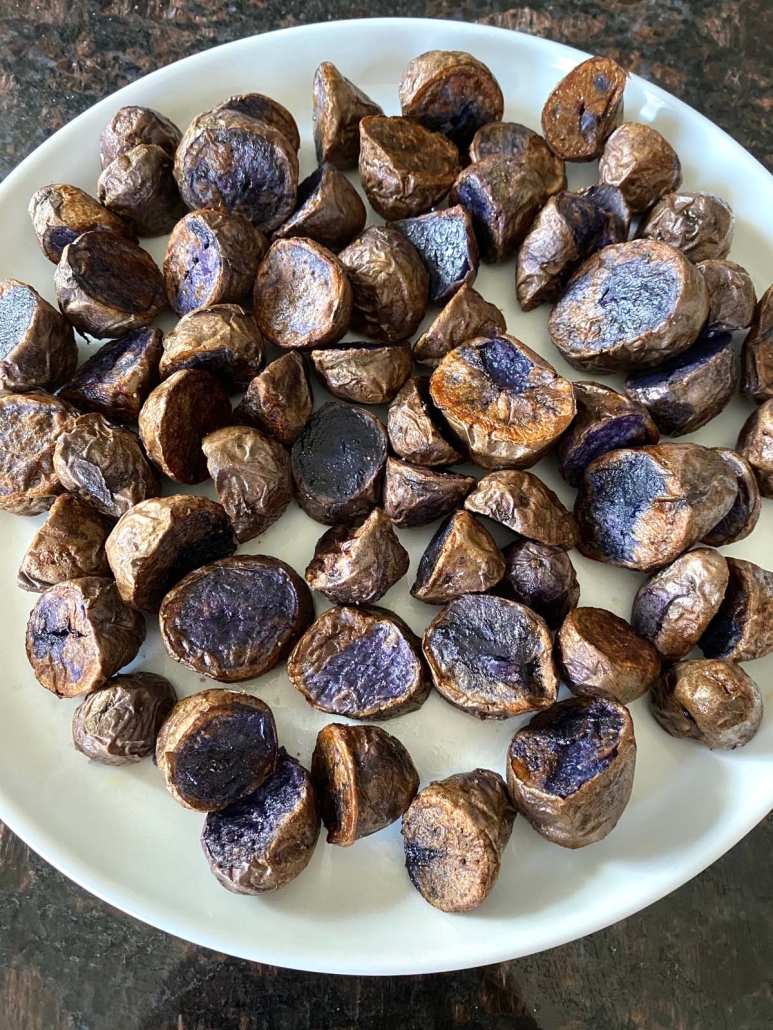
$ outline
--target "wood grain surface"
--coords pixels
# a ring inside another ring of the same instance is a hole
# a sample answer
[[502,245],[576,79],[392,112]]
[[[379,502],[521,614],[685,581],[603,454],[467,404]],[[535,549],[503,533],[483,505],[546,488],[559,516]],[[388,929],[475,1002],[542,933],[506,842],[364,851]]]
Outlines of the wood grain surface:
[[[769,817],[732,851],[691,883],[642,913],[582,941],[526,959],[452,974],[402,978],[351,978],[303,974],[245,962],[189,945],[140,924],[85,893],[43,862],[0,823],[0,1030],[318,1030],[381,1027],[409,1030],[767,1030],[773,1026],[773,819]],[[273,28],[340,17],[408,15],[477,20],[541,35],[614,57],[626,67],[674,92],[724,128],[773,169],[773,4],[768,0],[608,0],[539,0],[528,6],[473,0],[210,0],[46,0],[24,4],[0,0],[0,178],[57,128],[102,97],[149,71],[209,46]]]

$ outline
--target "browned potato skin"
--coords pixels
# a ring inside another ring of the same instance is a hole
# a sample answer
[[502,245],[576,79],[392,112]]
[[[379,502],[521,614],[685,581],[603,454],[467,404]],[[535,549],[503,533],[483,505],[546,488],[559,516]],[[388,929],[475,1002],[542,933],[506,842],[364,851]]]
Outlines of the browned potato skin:
[[742,391],[748,399],[759,404],[773,398],[773,285],[765,291],[757,304],[749,333],[742,348]]
[[695,263],[709,259],[725,258],[730,249],[734,232],[735,219],[730,206],[720,198],[710,193],[669,193],[662,197],[643,219],[638,228],[638,237],[663,241],[682,251],[689,260]]
[[501,154],[493,154],[463,169],[451,189],[450,203],[464,205],[471,215],[482,261],[490,263],[502,261],[511,256],[523,241],[535,217],[546,201],[547,195],[542,178],[515,158]]
[[407,750],[398,739],[377,726],[361,726],[331,723],[318,733],[312,760],[312,770],[324,824],[328,830],[327,843],[350,847],[357,840],[383,829],[401,817],[418,791],[419,776]]
[[709,259],[696,263],[706,281],[709,294],[710,309],[707,327],[708,332],[735,331],[749,327],[753,321],[757,300],[754,285],[747,271],[736,263],[726,259]]
[[212,110],[216,113],[223,110],[234,111],[268,124],[283,134],[296,152],[300,149],[301,141],[297,124],[291,112],[276,100],[263,94],[252,92],[231,96],[219,104]]
[[[732,506],[737,490],[735,479],[715,451],[696,444],[661,444],[634,449],[622,448],[608,453],[594,460],[585,471],[574,510],[579,532],[578,548],[584,557],[644,572],[652,572],[669,564],[700,539]],[[645,512],[637,512],[635,528],[630,534],[633,544],[626,555],[610,553],[596,520],[591,485],[597,475],[605,476],[608,490],[614,490],[611,480],[624,467],[630,455],[646,454],[653,468],[664,477],[664,484],[653,506]]]
[[740,432],[736,449],[752,468],[757,480],[762,497],[773,497],[773,398],[766,401],[749,416]]
[[54,275],[54,283],[59,307],[69,322],[79,331],[98,338],[122,336],[134,329],[149,325],[166,307],[166,297],[161,273],[151,255],[132,242],[106,232],[87,232],[65,247]]
[[411,118],[368,116],[360,122],[359,176],[368,200],[376,212],[387,220],[412,217],[427,211],[438,203],[448,194],[459,171],[459,158],[457,148],[441,134],[430,132]]
[[43,390],[35,390],[19,394],[0,390],[0,494],[0,509],[17,515],[32,516],[48,510],[63,488],[53,468],[53,455],[58,436],[64,431],[75,412],[67,405]]
[[387,424],[390,445],[397,456],[415,464],[432,467],[457,464],[464,457],[446,438],[441,431],[433,414],[429,398],[428,377],[415,377],[408,380],[398,393],[388,411]]
[[[163,351],[163,334],[159,328],[150,325],[116,341],[109,341],[84,362],[58,392],[59,398],[83,412],[97,412],[112,422],[122,424],[136,422],[143,404],[159,381],[158,368]],[[138,338],[143,341],[141,347],[136,346]],[[104,362],[108,354],[111,361]]]
[[179,315],[187,313],[180,304],[178,292],[182,284],[188,281],[189,263],[192,258],[185,252],[191,238],[198,242],[196,227],[211,238],[210,246],[217,247],[220,263],[220,273],[204,292],[203,282],[193,297],[193,308],[237,302],[251,293],[259,264],[268,249],[268,242],[263,234],[241,215],[205,209],[187,213],[173,228],[168,242],[163,268],[166,291],[170,307]]
[[519,160],[521,164],[535,171],[542,178],[548,197],[566,189],[567,183],[564,161],[557,155],[553,153],[542,136],[522,124],[507,122],[490,122],[478,130],[470,145],[469,152],[469,162],[476,162],[494,153],[507,154]]
[[468,53],[460,51],[431,50],[412,59],[403,71],[398,90],[403,116],[415,119],[429,130],[444,134],[463,151],[468,147],[477,130],[487,123],[500,120],[504,109],[504,98],[498,83],[487,66]]
[[432,400],[469,453],[471,460],[485,469],[530,468],[548,451],[569,426],[577,410],[571,383],[559,375],[548,362],[514,337],[500,333],[500,338],[515,346],[533,366],[529,374],[530,388],[516,396],[507,397],[504,389],[495,388],[492,380],[479,369],[472,369],[467,359],[466,351],[479,351],[492,341],[487,337],[476,337],[450,352],[443,358],[431,377],[430,392]]
[[343,76],[331,62],[322,62],[316,70],[313,83],[313,130],[318,163],[329,162],[339,169],[356,168],[360,147],[359,124],[365,116],[382,115],[384,111],[351,82]]
[[[410,592],[413,597],[430,604],[443,605],[466,593],[485,593],[497,585],[503,578],[506,567],[504,557],[485,527],[466,510],[459,510],[451,518],[450,527],[439,551],[432,559],[430,567],[426,570],[424,555],[417,571],[417,578]],[[425,551],[425,555],[432,550],[434,537]]]
[[736,479],[737,487],[736,501],[725,517],[718,523],[702,539],[703,543],[716,547],[722,546],[742,540],[749,536],[756,526],[761,513],[761,495],[754,472],[748,461],[735,451],[727,448],[714,448]]
[[313,410],[313,403],[308,372],[302,355],[295,351],[290,351],[269,364],[248,386],[246,393],[234,412],[236,422],[253,426],[272,436],[285,446],[290,446],[301,433]]
[[135,672],[114,677],[99,690],[87,695],[74,712],[72,730],[74,747],[93,761],[112,766],[136,763],[153,753],[157,736],[162,724],[173,708],[177,699],[171,683],[163,677],[145,672]]
[[413,360],[435,368],[444,356],[456,347],[471,338],[492,333],[506,332],[506,321],[502,312],[483,298],[470,284],[465,283],[448,301],[425,332],[413,345]]
[[518,252],[516,275],[516,296],[522,310],[529,311],[545,301],[556,301],[573,271],[592,254],[606,246],[627,241],[630,225],[630,211],[619,190],[611,186],[596,185],[576,192],[564,191],[550,198],[533,220]]
[[506,566],[505,578],[497,589],[505,597],[514,599],[529,608],[544,619],[550,629],[557,629],[565,617],[579,603],[580,591],[575,570],[569,555],[561,548],[539,543],[523,538],[509,545],[503,550]]
[[[666,243],[651,238],[607,247],[586,261],[571,278],[564,293],[551,312],[548,329],[553,342],[568,362],[578,369],[605,372],[653,367],[686,350],[697,338],[706,322],[709,311],[708,291],[703,276],[685,256]],[[662,308],[651,312],[641,307],[640,321],[621,326],[618,322],[608,330],[608,339],[603,336],[609,317],[605,310],[605,297],[616,279],[623,281],[629,291],[637,279],[639,290],[649,293],[654,306],[659,292],[665,297]],[[664,292],[675,285],[676,296],[670,304]]]
[[173,176],[173,159],[159,146],[152,144],[142,144],[119,156],[102,171],[97,184],[97,195],[100,203],[120,217],[139,237],[152,237],[167,234],[186,211]]
[[606,141],[611,134],[622,111],[623,94],[628,74],[610,58],[593,57],[575,67],[561,80],[547,99],[542,112],[543,135],[553,152],[566,161],[589,161],[600,156]]
[[[181,699],[161,727],[155,746],[156,764],[172,797],[185,808],[203,812],[214,811],[226,806],[211,805],[202,803],[183,793],[179,785],[175,781],[175,752],[186,737],[197,732],[210,720],[221,713],[225,715],[235,706],[253,708],[265,715],[273,723],[272,712],[265,702],[254,696],[245,692],[219,688],[211,688]],[[243,796],[252,793],[272,772],[276,762],[276,753],[272,763],[268,758],[255,766],[253,783]]]
[[[632,792],[636,755],[633,721],[627,708],[615,702],[592,697],[568,699],[538,714],[513,738],[507,760],[507,781],[510,795],[519,813],[527,819],[535,830],[551,842],[570,849],[580,848],[604,839],[614,828],[626,807]],[[519,739],[530,740],[535,730],[548,729],[567,706],[592,708],[601,701],[622,718],[622,729],[617,736],[603,743],[602,757],[612,758],[606,767],[564,798],[544,790],[535,779],[527,763],[515,753]]]
[[182,135],[178,127],[169,119],[155,110],[139,106],[124,106],[117,111],[101,134],[100,141],[100,161],[103,169],[119,156],[142,144],[154,144],[162,148],[169,156],[173,158]]
[[365,227],[367,216],[365,206],[355,188],[342,173],[331,164],[326,162],[299,185],[297,210],[274,232],[274,238],[304,237],[312,239],[334,251],[339,250],[351,242]]
[[[121,601],[116,584],[112,579],[90,576],[62,582],[50,587],[40,595],[29,617],[26,641],[27,657],[39,682],[58,697],[75,697],[100,688],[119,670],[134,659],[145,637],[145,623],[142,615],[131,610]],[[57,643],[55,647],[50,646],[52,636]]]
[[648,691],[659,675],[662,666],[655,646],[634,632],[627,622],[605,609],[580,607],[569,612],[556,636],[556,658],[563,680],[575,695],[601,697],[627,705]]
[[57,439],[53,457],[54,470],[64,488],[77,495],[109,518],[117,519],[137,503],[160,493],[160,484],[145,456],[136,435],[125,428],[114,426],[98,413],[88,413],[73,418]]
[[619,188],[633,213],[645,212],[665,194],[676,191],[682,180],[681,162],[676,152],[662,135],[649,125],[635,122],[625,122],[614,131],[607,141],[599,165],[599,181]]
[[434,907],[449,913],[469,911],[481,903],[491,892],[499,876],[502,855],[510,837],[516,814],[501,777],[491,770],[477,769],[472,772],[457,774],[441,781],[433,781],[417,795],[403,817],[402,828],[408,875],[423,898]]
[[[34,389],[57,390],[76,370],[78,354],[72,327],[62,315],[42,298],[31,286],[14,279],[0,281],[0,311],[6,312],[6,305],[10,306],[6,325],[8,334],[15,336],[15,343],[6,349],[0,360],[0,389],[23,391]],[[21,325],[13,316],[13,294],[27,294],[32,306],[31,316],[26,325]]]
[[28,209],[39,245],[48,260],[56,264],[60,260],[64,247],[84,232],[97,231],[109,231],[120,237],[133,241],[137,239],[135,232],[116,214],[110,211],[83,190],[66,184],[52,184],[38,190],[32,197]]
[[327,531],[317,542],[312,560],[306,568],[305,577],[310,587],[318,591],[334,604],[372,604],[379,600],[408,571],[409,557],[393,530],[391,522],[383,510],[376,508],[357,526],[338,525]]
[[352,291],[344,265],[333,253],[312,240],[298,237],[274,242],[259,267],[254,289],[254,314],[259,328],[265,337],[282,349],[310,349],[336,344],[349,329],[353,300]]
[[385,346],[369,345],[356,345],[312,351],[311,360],[317,378],[332,396],[358,404],[386,404],[391,402],[410,376],[413,368],[413,360],[410,345],[406,343]]
[[699,547],[689,551],[655,574],[640,587],[633,604],[631,620],[634,631],[651,642],[665,662],[674,662],[686,657],[696,645],[722,603],[729,577],[728,565],[724,556],[712,549]]
[[466,495],[476,484],[476,480],[472,477],[411,464],[391,458],[387,459],[384,483],[384,511],[395,525],[405,528],[424,525],[439,518],[444,518],[461,505]]
[[162,380],[183,369],[198,369],[215,375],[225,391],[231,393],[244,391],[254,377],[260,373],[265,362],[265,345],[254,318],[236,304],[218,304],[192,311],[182,317],[163,340],[163,354],[160,361],[159,372]]
[[202,441],[202,448],[207,459],[207,467],[219,499],[229,517],[239,542],[243,543],[262,535],[286,510],[293,496],[293,486],[289,454],[281,444],[249,426],[226,426],[204,437]]
[[465,500],[464,507],[475,514],[484,515],[508,527],[523,537],[568,550],[577,544],[577,528],[572,516],[555,493],[534,475],[528,472],[513,470],[504,470],[490,473],[484,476]]
[[745,745],[754,737],[761,723],[764,705],[757,684],[733,662],[719,659],[680,662],[668,669],[652,692],[652,712],[659,725],[672,736],[690,738],[712,749],[731,750]]
[[[423,705],[430,693],[431,685],[421,654],[420,641],[407,624],[393,612],[380,607],[336,606],[326,610],[298,641],[288,660],[287,673],[291,681],[311,706],[321,711],[358,720],[387,719],[415,711]],[[370,632],[373,627],[382,628],[394,638],[400,636],[412,653],[411,678],[403,692],[384,701],[376,698],[361,702],[356,696],[337,697],[329,704],[316,698],[306,682],[307,670],[314,675],[327,664],[327,660],[343,653],[356,641]]]
[[151,392],[140,412],[139,419],[140,438],[150,461],[175,482],[194,484],[207,479],[206,459],[201,447],[201,440],[211,432],[231,423],[232,415],[230,403],[215,378],[206,372],[195,369],[183,369],[174,373]]
[[228,516],[221,505],[204,497],[188,495],[174,495],[167,497],[151,498],[134,506],[113,527],[105,546],[107,559],[123,602],[134,610],[157,612],[164,597],[177,582],[200,565],[231,555],[237,548]]
[[17,579],[18,586],[24,590],[40,592],[57,583],[86,576],[109,577],[111,572],[105,552],[105,542],[112,528],[111,523],[88,504],[71,494],[65,493],[56,498],[45,522],[36,532],[22,560]]
[[416,248],[398,231],[388,226],[371,226],[340,253],[339,258],[346,267],[353,293],[352,328],[378,340],[386,342],[400,342],[413,335],[425,314],[428,302],[429,274]]
[[[727,557],[729,580],[723,601],[714,620],[709,625],[698,645],[707,658],[721,658],[736,662],[752,661],[773,652],[773,573],[753,563],[736,558]],[[721,626],[729,624],[731,631],[722,642],[717,641],[717,623]]]

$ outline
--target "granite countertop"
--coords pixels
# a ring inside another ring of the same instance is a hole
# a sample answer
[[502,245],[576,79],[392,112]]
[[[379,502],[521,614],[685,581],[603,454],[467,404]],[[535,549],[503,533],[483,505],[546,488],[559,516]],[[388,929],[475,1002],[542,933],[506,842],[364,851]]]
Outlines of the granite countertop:
[[[5,1030],[314,1030],[395,1025],[404,1030],[469,1030],[767,1030],[773,1023],[772,816],[721,860],[671,896],[626,921],[570,945],[529,958],[465,972],[391,979],[319,976],[252,964],[186,944],[137,922],[88,895],[42,861],[0,824],[0,1029]],[[616,58],[626,67],[667,88],[726,129],[773,170],[773,23],[770,0],[608,0],[536,0],[528,7],[487,0],[281,0],[49,0],[28,4],[0,0],[0,177],[55,130],[106,95],[151,70],[218,43],[293,24],[367,15],[409,15],[474,20],[541,35]]]

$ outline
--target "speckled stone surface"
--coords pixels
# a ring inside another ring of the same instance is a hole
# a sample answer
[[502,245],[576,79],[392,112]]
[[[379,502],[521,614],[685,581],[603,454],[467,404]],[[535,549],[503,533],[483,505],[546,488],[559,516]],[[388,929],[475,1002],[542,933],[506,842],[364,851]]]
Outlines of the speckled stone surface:
[[[250,964],[189,945],[144,926],[87,895],[38,858],[0,824],[0,1030],[348,1030],[355,1027],[398,1027],[403,1030],[768,1030],[773,1024],[773,819],[769,818],[719,862],[673,895],[623,923],[562,948],[516,962],[440,976],[374,979],[315,976]],[[549,37],[616,58],[625,66],[672,91],[725,128],[764,163],[773,169],[773,6],[769,0],[610,0],[606,4],[567,0],[539,0],[528,6],[473,0],[376,0],[348,4],[323,0],[213,0],[209,3],[180,0],[47,0],[25,4],[0,0],[0,177],[67,120],[127,82],[191,53],[253,33],[305,22],[370,15],[411,15],[476,20]]]

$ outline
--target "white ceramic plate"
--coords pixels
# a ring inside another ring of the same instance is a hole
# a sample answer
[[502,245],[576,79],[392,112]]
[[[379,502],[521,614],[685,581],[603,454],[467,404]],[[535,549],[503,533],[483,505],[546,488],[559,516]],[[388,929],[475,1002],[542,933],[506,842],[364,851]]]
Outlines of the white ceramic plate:
[[[0,817],[40,854],[88,890],[148,923],[193,942],[248,959],[310,970],[354,974],[418,973],[472,966],[521,956],[570,941],[631,914],[675,889],[729,849],[773,806],[773,704],[752,744],[733,754],[712,753],[691,742],[673,740],[655,725],[645,698],[632,705],[639,748],[633,797],[616,830],[602,843],[573,853],[547,843],[518,818],[495,892],[478,910],[463,916],[444,915],[424,903],[404,873],[398,824],[345,850],[320,843],[308,870],[282,892],[260,899],[229,895],[209,872],[197,842],[203,818],[174,804],[150,761],[121,769],[101,768],[74,751],[70,741],[71,701],[58,701],[38,685],[24,658],[24,626],[35,597],[14,586],[18,562],[39,520],[1,515],[0,574],[4,668],[0,725]],[[140,80],[103,101],[61,130],[18,167],[0,187],[0,279],[10,275],[31,283],[53,302],[52,267],[38,250],[25,209],[32,191],[52,181],[67,182],[95,191],[99,132],[119,105],[140,104],[160,109],[180,124],[232,93],[254,90],[268,92],[294,111],[303,135],[302,172],[312,170],[310,91],[314,69],[329,59],[391,113],[398,113],[397,86],[404,63],[427,48],[467,49],[490,66],[504,88],[507,118],[538,127],[542,102],[559,78],[586,54],[541,39],[462,23],[394,19],[312,25],[250,38],[197,55]],[[701,116],[661,90],[633,76],[625,91],[626,116],[653,124],[675,145],[683,160],[686,189],[711,189],[732,202],[738,221],[732,257],[749,269],[759,291],[769,284],[773,243],[773,179],[735,142]],[[391,721],[387,727],[408,745],[423,782],[482,765],[503,771],[507,744],[523,720],[479,722],[432,695],[420,711]],[[316,733],[330,719],[308,707],[280,669],[247,686],[272,705],[284,745],[308,763]],[[510,331],[553,361],[562,373],[576,377],[552,347],[546,332],[546,308],[524,316],[516,306],[513,263],[481,270],[476,286],[506,312]],[[585,604],[606,606],[626,618],[641,576],[586,561],[574,553]],[[303,570],[323,529],[294,507],[261,539],[244,549],[277,555]],[[430,527],[399,534],[412,555],[411,572],[383,600],[420,632],[437,611],[408,595],[419,557],[434,528]],[[168,675],[183,694],[212,685],[168,659],[153,629],[134,665]],[[766,501],[757,532],[728,552],[773,568],[773,503]],[[733,444],[748,409],[738,398],[696,438],[710,444]],[[773,658],[747,666],[769,702]],[[535,470],[571,505],[572,496],[548,459]],[[593,182],[595,165],[570,168],[570,186]],[[160,259],[165,241],[155,240],[148,247]]]

